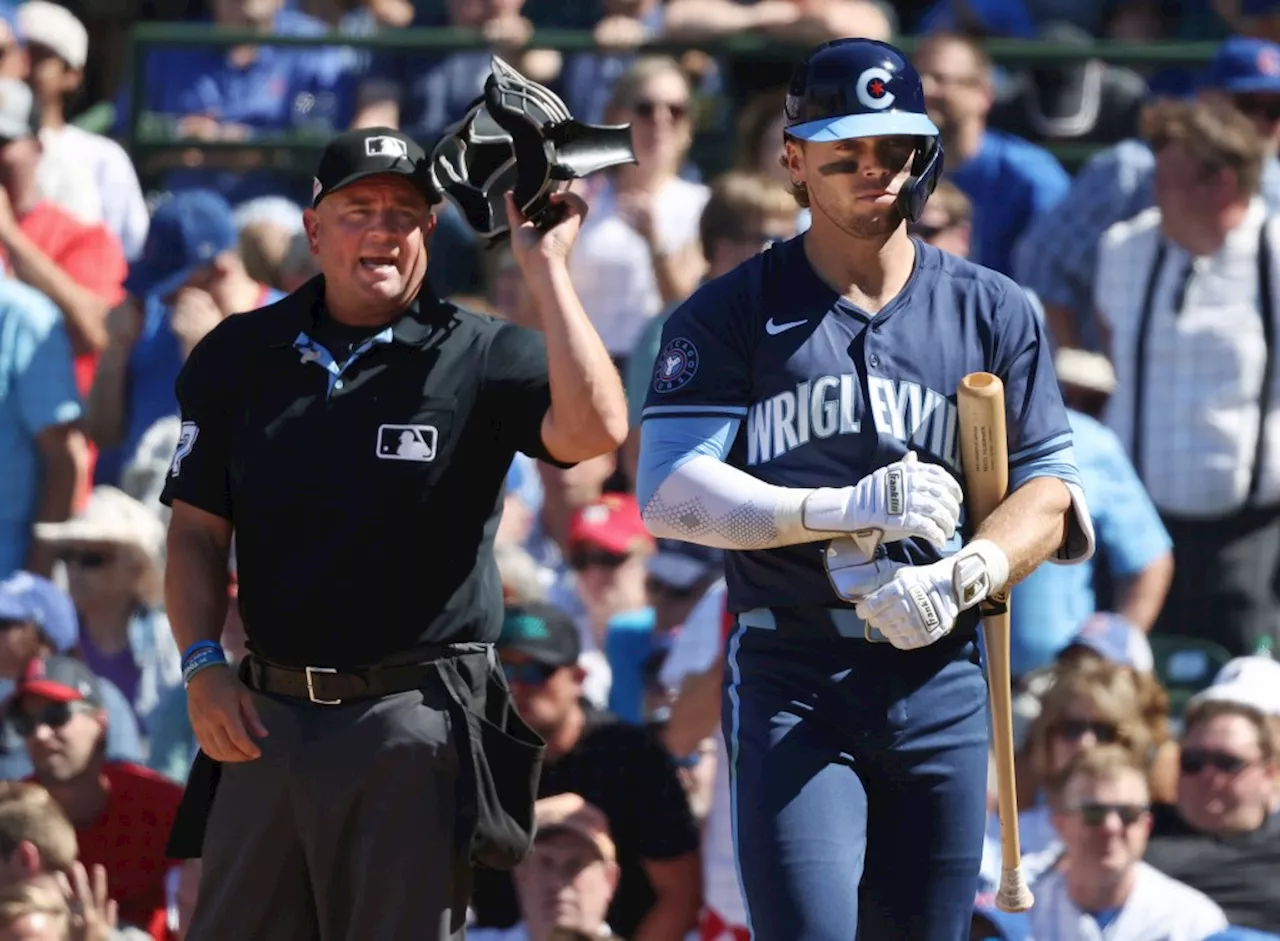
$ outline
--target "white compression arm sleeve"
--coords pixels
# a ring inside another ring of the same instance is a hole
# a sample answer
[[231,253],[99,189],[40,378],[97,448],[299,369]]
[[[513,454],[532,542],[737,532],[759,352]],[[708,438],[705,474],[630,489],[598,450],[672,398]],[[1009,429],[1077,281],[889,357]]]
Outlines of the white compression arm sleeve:
[[842,513],[833,504],[844,505],[842,490],[777,487],[723,462],[738,427],[737,420],[712,418],[647,420],[642,427],[641,460],[637,491],[646,525],[654,535],[728,550],[754,550],[826,540],[848,533],[806,529],[803,518],[806,498],[811,520]]

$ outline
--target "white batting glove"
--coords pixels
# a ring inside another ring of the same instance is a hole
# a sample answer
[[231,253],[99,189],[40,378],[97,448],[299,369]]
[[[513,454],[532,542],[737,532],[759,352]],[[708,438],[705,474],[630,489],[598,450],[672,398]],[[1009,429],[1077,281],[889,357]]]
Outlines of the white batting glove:
[[891,560],[869,540],[861,541],[857,538],[844,537],[831,540],[824,554],[824,565],[833,589],[839,597],[848,602],[858,602],[891,580],[898,569],[907,567],[907,563]]
[[920,462],[914,452],[909,452],[903,460],[878,469],[850,488],[818,488],[806,498],[802,510],[803,525],[808,529],[820,532],[872,532],[880,542],[893,542],[912,537],[922,537],[941,549],[954,534],[958,525],[963,492],[958,482],[940,465]]
[[923,566],[905,566],[896,570],[891,580],[859,601],[856,607],[857,615],[884,635],[895,647],[905,650],[917,649],[934,643],[953,630],[959,613],[978,604],[993,593],[1003,588],[1009,577],[1009,562],[1003,551],[991,541],[979,538],[948,558]]

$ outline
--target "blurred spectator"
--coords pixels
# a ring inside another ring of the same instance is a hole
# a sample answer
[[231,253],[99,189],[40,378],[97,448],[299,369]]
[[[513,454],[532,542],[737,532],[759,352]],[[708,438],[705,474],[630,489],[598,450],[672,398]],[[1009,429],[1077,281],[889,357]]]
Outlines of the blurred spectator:
[[577,510],[570,524],[566,548],[567,559],[574,574],[577,595],[585,611],[588,642],[604,652],[612,674],[608,703],[609,710],[628,722],[641,721],[644,663],[653,651],[654,612],[646,593],[646,564],[654,549],[654,540],[644,525],[634,497],[629,494],[607,494],[598,501]]
[[295,291],[320,273],[316,256],[312,253],[310,243],[306,235],[302,233],[291,238],[286,252],[279,266],[279,283],[274,286],[286,294]]
[[911,59],[922,77],[928,114],[940,131],[947,165],[944,175],[968,195],[973,205],[973,261],[1006,274],[1011,272],[1013,247],[1034,218],[1054,207],[1067,192],[1071,180],[1050,153],[1024,140],[988,127],[988,115],[993,104],[992,63],[983,48],[975,41],[957,34],[936,33],[923,38]]
[[971,201],[957,186],[943,178],[938,183],[918,221],[908,224],[908,233],[935,247],[961,258],[968,258],[971,252],[973,225]]
[[547,602],[547,586],[543,578],[544,571],[528,552],[519,546],[512,544],[499,544],[495,542],[494,553],[502,586],[504,602],[509,605],[522,605]]
[[[1097,558],[1069,572],[1062,566],[1040,566],[1013,589],[1010,661],[1015,678],[1048,665],[1096,610],[1111,610],[1126,624],[1147,632],[1161,611],[1174,571],[1170,537],[1116,435],[1097,420],[1068,407],[1067,414],[1073,436],[1073,448],[1086,493],[1098,544]],[[1059,381],[1065,386],[1073,385],[1070,357],[1059,370]],[[1110,588],[1109,597],[1097,594],[1102,579]]]
[[[167,691],[150,717],[148,758],[146,764],[152,770],[178,783],[185,783],[198,747],[188,712],[185,686],[177,686]],[[229,600],[224,620],[220,642],[229,662],[234,665],[240,663],[247,654],[247,639],[238,604],[238,582],[233,573],[228,589]]]
[[[733,839],[729,758],[720,726],[725,638],[733,620],[726,610],[726,585],[721,579],[709,588],[688,616],[662,668],[661,682],[673,695],[669,718],[661,732],[664,744],[680,766],[693,808],[704,813],[701,854],[704,900],[700,927],[702,941],[739,941],[750,936],[738,878]],[[704,787],[709,765],[711,778],[709,788]]]
[[130,298],[110,312],[107,323],[109,340],[88,398],[85,429],[102,449],[95,470],[95,483],[117,485],[125,463],[133,456],[144,433],[159,419],[179,414],[174,388],[179,371],[195,345],[226,316],[267,306],[284,295],[251,277],[241,255],[231,208],[224,198],[211,191],[195,190],[172,195],[157,207],[142,256],[131,266],[125,285]]
[[619,874],[616,851],[605,814],[577,795],[568,793],[538,800],[535,806],[536,838],[530,855],[516,870],[514,876],[522,922],[511,932],[480,929],[466,932],[470,941],[566,941],[616,938],[604,919],[617,889]]
[[80,651],[89,669],[116,685],[128,698],[142,728],[164,694],[181,683],[180,655],[162,608],[164,528],[153,513],[115,487],[96,486],[85,509],[67,522],[36,524],[36,539],[53,548],[67,567],[68,589],[80,618]]
[[[1095,294],[1102,236],[1110,226],[1136,216],[1154,204],[1155,158],[1146,142],[1130,139],[1092,157],[1076,175],[1068,195],[1053,213],[1033,223],[1016,249],[1013,274],[1020,283],[1035,291],[1043,303],[1054,340],[1059,345],[1105,351],[1095,320]],[[1201,81],[1198,96],[1214,105],[1230,101],[1250,118],[1265,141],[1267,158],[1263,165],[1260,194],[1272,211],[1280,208],[1280,163],[1274,158],[1280,142],[1280,45],[1237,37],[1224,41]]]
[[42,882],[18,882],[0,890],[0,941],[72,941],[70,910],[66,899],[56,887]]
[[[66,7],[44,0],[30,0],[18,7],[18,22],[27,46],[31,72],[29,78],[39,119],[39,139],[44,150],[37,177],[43,195],[86,223],[101,222],[119,241],[127,259],[132,259],[141,252],[148,228],[149,216],[135,168],[121,145],[114,140],[67,123],[68,108],[82,92],[90,39],[84,25]],[[82,173],[89,184],[87,198],[76,192],[72,174]]]
[[[200,141],[245,140],[292,130],[325,138],[345,128],[351,120],[355,57],[350,49],[339,47],[294,47],[247,45],[228,48],[208,46],[193,48],[169,47],[147,50],[142,82],[144,115],[152,124],[162,124],[175,135]],[[255,172],[261,160],[258,154],[241,152],[233,156],[204,155],[196,168],[174,170],[164,180],[167,191],[202,187],[216,189],[234,204],[262,195],[287,195],[299,202],[310,198],[309,180],[287,181],[269,172]],[[327,24],[286,6],[285,0],[210,0],[214,29],[237,29],[282,36],[319,36],[328,32]],[[129,89],[126,85],[117,103],[117,129],[129,127]]]
[[[583,671],[578,664],[579,638],[567,617],[523,615],[506,619],[499,651],[519,714],[548,744],[539,789],[540,798],[575,792],[606,814],[617,849],[621,880],[606,919],[615,932],[632,941],[664,941],[681,937],[694,926],[701,900],[698,858],[698,834],[672,760],[650,733],[592,708],[582,700]],[[477,869],[472,903],[478,927],[508,928],[519,920],[519,911],[509,873]]]
[[181,439],[181,416],[172,415],[155,422],[142,436],[134,453],[121,473],[120,489],[136,500],[157,516],[166,527],[171,515],[171,509],[161,503],[159,499],[171,468],[173,456]]
[[89,389],[97,353],[106,346],[106,319],[108,310],[122,300],[126,264],[120,243],[102,224],[86,225],[41,196],[37,176],[43,145],[35,135],[32,91],[25,83],[0,78],[0,259],[9,273],[47,295],[60,308],[76,362],[76,382],[82,394]]
[[586,310],[610,353],[621,365],[630,354],[647,321],[666,305],[686,298],[705,271],[705,261],[698,247],[698,222],[709,195],[707,187],[679,178],[693,136],[690,85],[676,61],[653,56],[637,60],[615,84],[606,119],[610,123],[630,123],[637,164],[618,167],[599,177],[590,212],[569,262],[570,272]]
[[45,575],[51,573],[53,558],[34,549],[30,536],[33,521],[56,522],[69,518],[88,480],[90,460],[88,444],[79,424],[81,409],[67,333],[57,307],[44,294],[13,279],[0,277],[0,454],[4,454],[4,473],[0,477],[0,579],[21,568]]
[[[784,107],[787,91],[786,85],[760,92],[751,98],[740,111],[737,123],[737,140],[734,169],[749,174],[763,175],[791,190],[789,173],[786,164],[784,134],[786,119]],[[806,231],[810,223],[810,209],[795,207],[793,198],[791,209],[796,215],[796,232]]]
[[377,54],[369,74],[359,83],[356,127],[386,126],[397,128],[426,143],[435,141],[451,125],[463,118],[472,102],[483,92],[484,83],[491,71],[491,57],[495,52],[535,82],[548,80],[560,67],[559,55],[552,55],[549,69],[544,55],[541,63],[525,47],[533,32],[533,24],[521,13],[525,0],[447,0],[448,27],[481,31],[491,48],[487,50],[470,50],[452,53],[405,53],[393,51]]
[[[916,30],[923,34],[939,32],[957,33],[979,37],[995,36],[1028,39],[1035,38],[1035,19],[1024,0],[935,0],[916,25]],[[1075,0],[1083,6],[1088,6],[1090,0]]]
[[119,908],[120,922],[146,930],[157,941],[167,941],[165,845],[183,789],[138,765],[106,760],[104,753],[104,715],[95,676],[82,664],[69,658],[54,656],[31,661],[17,688],[10,715],[25,737],[38,782],[51,793],[75,827],[81,860],[86,866],[103,865]]
[[574,117],[588,123],[603,124],[613,86],[636,59],[634,49],[661,37],[664,31],[667,6],[660,0],[599,0],[602,16],[593,26],[596,51],[572,53],[566,57],[559,78],[565,101]]
[[1226,911],[1231,924],[1269,930],[1280,924],[1280,885],[1274,876],[1280,868],[1280,764],[1277,754],[1275,724],[1257,707],[1237,696],[1232,699],[1208,697],[1187,707],[1181,741],[1181,774],[1175,807],[1157,807],[1152,841],[1145,859],[1159,870],[1204,892]]
[[1266,365],[1272,358],[1276,259],[1280,254],[1280,232],[1258,190],[1265,149],[1250,120],[1229,105],[1201,102],[1163,102],[1144,115],[1144,134],[1156,156],[1156,206],[1108,230],[1100,246],[1095,304],[1116,365],[1116,388],[1107,405],[1106,421],[1128,448],[1132,462],[1172,537],[1176,577],[1154,630],[1211,639],[1237,656],[1272,648],[1280,615],[1273,583],[1280,569],[1280,439],[1266,435],[1279,408],[1273,396],[1280,380]]
[[1189,708],[1203,702],[1218,701],[1231,702],[1259,710],[1265,716],[1272,720],[1280,720],[1280,662],[1264,656],[1236,657],[1222,667],[1209,686],[1192,697],[1188,704]]
[[241,204],[234,213],[234,225],[238,234],[239,254],[249,278],[261,284],[283,291],[281,285],[284,280],[282,270],[294,239],[299,236],[306,238],[302,220],[302,207],[282,197],[266,196]]
[[1019,813],[1019,825],[1024,854],[1041,856],[1035,868],[1049,868],[1057,861],[1060,845],[1051,821],[1051,807],[1044,789],[1060,777],[1076,754],[1104,744],[1119,744],[1132,753],[1141,767],[1149,767],[1156,747],[1143,714],[1139,691],[1131,674],[1118,664],[1102,663],[1060,671],[1045,696],[1042,709],[1030,728],[1026,751],[1030,763],[1023,781],[1038,788],[1036,803]]
[[[30,660],[55,654],[74,656],[78,650],[79,630],[73,602],[57,585],[39,576],[20,571],[0,582],[0,681],[0,699],[7,699]],[[115,685],[99,677],[99,687],[107,720],[106,748],[108,757],[116,760],[141,762],[143,754],[142,738],[130,703]],[[15,780],[30,776],[32,768],[24,745],[12,722],[6,721],[0,728],[0,780]]]
[[[705,280],[723,276],[774,242],[795,237],[797,225],[796,204],[785,181],[752,172],[731,171],[715,179],[698,222],[699,243],[707,266]],[[629,354],[625,374],[631,434],[625,449],[630,477],[635,480],[642,410],[660,347],[662,328],[670,314],[685,298],[679,298],[645,323]]]
[[1151,827],[1150,801],[1145,772],[1132,753],[1118,746],[1104,746],[1078,754],[1050,788],[1053,822],[1065,847],[1065,865],[1035,882],[1031,888],[1036,897],[1030,919],[1035,941],[1092,941],[1103,931],[1113,941],[1144,941],[1157,935],[1166,941],[1201,941],[1228,924],[1222,909],[1198,890],[1173,879],[1142,861]]
[[29,61],[26,48],[18,33],[17,11],[15,6],[6,1],[0,9],[0,78],[8,78],[24,80],[29,76]]
[[[1145,81],[1135,71],[1107,63],[1102,58],[1084,58],[1040,63],[1006,76],[1004,85],[990,116],[990,125],[1038,144],[1065,143],[1114,144],[1136,133],[1141,109],[1147,94]],[[1078,26],[1063,22],[1051,22],[1038,31],[1040,40],[1086,52],[1093,42],[1093,37]]]

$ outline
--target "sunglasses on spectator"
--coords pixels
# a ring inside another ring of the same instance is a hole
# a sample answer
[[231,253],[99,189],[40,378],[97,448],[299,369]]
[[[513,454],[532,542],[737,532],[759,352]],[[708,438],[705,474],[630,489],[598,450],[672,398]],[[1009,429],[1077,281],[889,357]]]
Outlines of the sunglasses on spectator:
[[30,737],[40,727],[45,725],[54,730],[64,727],[74,715],[87,713],[95,711],[93,707],[81,701],[51,703],[37,712],[33,712],[19,708],[13,710],[10,714],[11,721],[15,730],[23,737]]
[[74,565],[84,568],[99,568],[110,564],[114,559],[114,554],[100,551],[89,551],[67,550],[59,553],[58,558],[68,565]]
[[1066,741],[1077,742],[1087,734],[1091,732],[1098,743],[1112,743],[1118,738],[1118,729],[1113,723],[1066,719],[1053,724],[1054,735]]
[[1240,112],[1248,116],[1255,116],[1264,118],[1268,120],[1280,120],[1280,96],[1267,94],[1255,95],[1236,95],[1233,100],[1236,107]]
[[1253,764],[1252,760],[1242,758],[1222,752],[1190,749],[1182,751],[1180,758],[1180,767],[1183,772],[1189,774],[1198,774],[1207,767],[1211,767],[1218,771],[1231,775],[1237,774]]
[[653,120],[659,108],[665,109],[673,121],[677,122],[682,120],[688,115],[688,104],[679,102],[658,102],[648,99],[638,99],[631,109],[636,115],[647,120]]
[[517,684],[527,686],[542,685],[556,672],[557,668],[533,661],[519,664],[503,663],[503,670],[509,684]]
[[15,619],[8,619],[0,618],[0,633],[12,629],[28,626],[32,622]]
[[1140,819],[1148,812],[1149,808],[1146,804],[1123,804],[1085,803],[1074,809],[1086,825],[1094,827],[1103,825],[1111,814],[1115,813],[1122,823],[1126,826],[1132,825]]
[[591,567],[600,567],[615,569],[621,566],[629,559],[629,555],[624,553],[615,553],[602,550],[582,550],[572,554],[569,561],[572,569],[576,571],[581,571]]

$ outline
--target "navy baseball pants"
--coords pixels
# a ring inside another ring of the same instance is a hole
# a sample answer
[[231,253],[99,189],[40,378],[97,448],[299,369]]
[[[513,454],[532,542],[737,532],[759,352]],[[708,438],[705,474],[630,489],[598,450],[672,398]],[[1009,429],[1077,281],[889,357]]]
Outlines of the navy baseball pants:
[[854,941],[877,941],[968,941],[983,847],[988,767],[987,686],[974,633],[954,634],[928,648],[904,653],[887,644],[839,637],[801,638],[783,631],[743,626],[741,620],[729,640],[722,721],[730,758],[733,826],[738,867],[754,941]]

